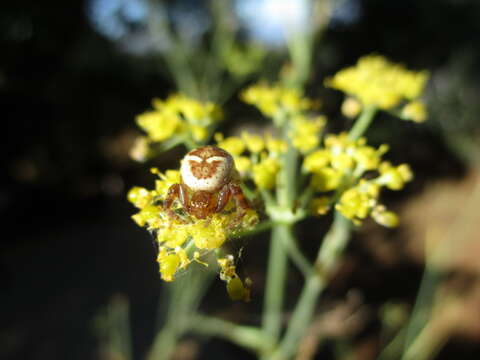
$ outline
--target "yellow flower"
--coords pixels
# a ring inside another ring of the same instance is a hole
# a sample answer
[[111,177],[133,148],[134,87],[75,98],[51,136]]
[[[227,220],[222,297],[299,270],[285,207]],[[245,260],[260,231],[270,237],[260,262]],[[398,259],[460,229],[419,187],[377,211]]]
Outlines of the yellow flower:
[[232,300],[250,301],[250,292],[251,280],[247,278],[244,283],[239,277],[236,272],[236,268],[234,264],[234,259],[232,255],[228,255],[223,258],[219,258],[217,262],[220,267],[220,277],[223,281],[227,282],[227,292],[229,296]]
[[257,135],[251,134],[245,131],[241,132],[241,137],[247,148],[250,152],[255,154],[259,153],[263,150],[265,146],[265,142],[263,138],[262,137]]
[[399,221],[397,215],[391,211],[388,211],[384,205],[378,205],[378,199],[380,191],[380,185],[373,180],[367,180],[361,179],[357,185],[343,192],[338,202],[335,207],[342,215],[351,220],[355,225],[360,225],[362,220],[369,216],[371,216],[378,224],[388,227],[394,227],[398,225]]
[[377,184],[383,185],[392,190],[399,190],[403,188],[405,184],[413,179],[413,174],[410,168],[407,164],[402,164],[396,167],[392,165],[388,162],[381,163],[379,168],[380,176],[376,180]]
[[355,164],[353,157],[349,154],[345,153],[339,153],[335,155],[332,155],[331,164],[332,168],[347,173],[352,170]]
[[224,138],[223,134],[219,133],[216,133],[214,137],[217,143],[217,146],[225,150],[231,154],[234,155],[239,155],[243,153],[245,149],[245,144],[243,140],[239,137],[232,136],[230,137]]
[[227,281],[227,294],[228,292],[230,298],[235,301],[242,301],[249,302],[250,300],[250,288],[244,284],[240,278],[238,277],[233,277],[233,278]]
[[308,119],[303,116],[295,116],[291,122],[291,130],[289,134],[293,145],[295,147],[302,153],[307,153],[312,150],[318,147],[320,140],[319,136],[320,131],[324,128],[326,122],[326,118],[322,116],[319,116],[312,119]]
[[398,217],[394,212],[386,210],[385,206],[381,205],[377,205],[373,210],[371,214],[372,218],[379,224],[388,227],[397,227],[399,223],[399,221]]
[[329,167],[324,168],[320,169],[313,174],[311,181],[311,186],[316,190],[322,192],[330,191],[336,189],[340,185],[343,176],[343,172]]
[[157,260],[160,266],[159,268],[161,275],[162,279],[168,282],[173,281],[173,277],[177,270],[180,264],[180,259],[178,255],[176,254],[171,254]]
[[249,158],[245,156],[235,156],[234,159],[235,164],[236,168],[239,172],[242,175],[249,171],[250,171],[252,165],[251,162],[250,158]]
[[310,205],[310,210],[312,214],[316,216],[320,215],[324,215],[329,211],[330,207],[330,198],[325,196],[321,196],[323,197],[318,197],[311,200]]
[[319,149],[306,156],[303,163],[303,169],[308,172],[315,172],[320,171],[330,163],[331,154],[328,150],[324,149]]
[[196,247],[199,249],[208,249],[206,250],[216,249],[222,246],[227,239],[227,228],[226,217],[218,214],[215,214],[211,219],[201,220],[196,221],[195,223],[191,225],[190,232]]
[[183,224],[176,221],[171,221],[169,226],[157,232],[157,241],[158,243],[170,248],[175,248],[183,245],[190,237],[191,232],[190,225]]
[[149,225],[154,225],[157,223],[158,219],[159,208],[158,207],[153,205],[149,205],[142,208],[141,211],[136,214],[132,216],[132,218],[137,224],[138,225],[142,227],[148,224]]
[[184,249],[180,248],[176,248],[173,250],[168,249],[164,246],[160,246],[157,258],[157,262],[159,263],[159,269],[161,276],[162,280],[169,282],[174,280],[174,276],[179,268],[185,268],[189,265],[190,261]]
[[181,127],[181,121],[178,117],[174,116],[165,116],[167,115],[156,111],[148,111],[136,117],[137,124],[146,132],[149,138],[153,141],[163,141],[172,137]]
[[198,142],[202,142],[206,140],[207,139],[209,134],[208,130],[205,126],[195,125],[190,125],[190,130],[192,134],[194,140]]
[[137,187],[133,187],[128,193],[127,196],[128,201],[132,203],[135,207],[140,208],[140,209],[145,207],[151,203],[153,196],[151,192],[145,188],[136,186]]
[[137,124],[147,133],[147,137],[141,142],[136,143],[134,148],[131,153],[134,158],[140,161],[144,161],[148,152],[148,145],[152,142],[161,142],[172,139],[179,141],[190,141],[201,144],[208,138],[215,124],[223,118],[221,109],[216,105],[210,102],[204,103],[198,101],[180,94],[170,95],[166,100],[157,99],[153,99],[152,103],[153,109],[137,116],[136,119]]
[[427,118],[427,112],[425,106],[422,101],[416,100],[408,103],[404,106],[401,112],[402,119],[403,118],[409,120],[411,120],[418,123],[424,122]]
[[271,117],[275,117],[283,113],[294,114],[312,108],[312,100],[303,97],[301,92],[297,89],[287,88],[280,85],[275,85],[271,86],[264,84],[256,84],[243,91],[241,95],[242,100],[249,104],[256,106],[264,115]]
[[349,118],[354,118],[358,116],[362,110],[362,104],[355,98],[351,97],[347,97],[343,102],[341,106],[341,111],[343,115]]
[[357,148],[353,154],[353,157],[362,171],[365,170],[373,170],[377,169],[381,161],[382,155],[388,151],[388,146],[384,144],[377,149],[369,146],[361,146]]
[[360,224],[360,219],[365,219],[368,215],[370,211],[375,204],[375,199],[370,196],[365,192],[358,187],[354,187],[345,191],[342,195],[338,203],[336,204],[335,209],[341,213],[342,215],[351,220],[358,225]]
[[266,147],[269,152],[274,155],[277,155],[286,152],[288,148],[288,144],[283,140],[274,137],[267,133],[265,136],[265,141]]
[[264,157],[260,162],[252,166],[253,180],[259,189],[271,189],[275,186],[276,182],[276,175],[280,169],[280,165],[277,159],[270,157]]
[[365,105],[373,105],[386,110],[393,108],[397,105],[404,99],[412,100],[420,96],[425,86],[428,76],[427,71],[417,72],[408,70],[402,65],[389,62],[386,58],[378,55],[369,55],[360,58],[355,66],[346,68],[338,72],[333,77],[325,79],[325,85],[343,91],[348,94],[357,98]]

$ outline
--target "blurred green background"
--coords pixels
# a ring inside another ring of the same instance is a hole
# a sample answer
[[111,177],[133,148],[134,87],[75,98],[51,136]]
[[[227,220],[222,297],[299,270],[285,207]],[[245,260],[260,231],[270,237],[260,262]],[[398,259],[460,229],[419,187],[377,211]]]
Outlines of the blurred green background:
[[[125,200],[125,192],[133,185],[149,185],[153,182],[147,167],[175,167],[184,150],[176,147],[163,157],[142,165],[134,162],[127,155],[135,137],[139,134],[133,118],[148,108],[153,97],[164,97],[178,89],[164,58],[175,47],[161,32],[151,33],[151,2],[144,0],[3,1],[0,11],[0,118],[5,126],[1,143],[0,204],[3,228],[0,261],[2,284],[0,315],[0,358],[5,359],[102,359],[96,318],[115,295],[128,300],[134,358],[142,358],[152,342],[162,291],[151,237],[130,220],[133,209]],[[450,222],[465,207],[478,181],[480,90],[480,3],[476,0],[318,0],[324,12],[315,34],[312,69],[307,81],[307,95],[322,98],[323,110],[329,117],[331,130],[342,130],[348,121],[339,114],[342,94],[322,87],[324,77],[355,62],[360,56],[375,52],[415,69],[428,69],[431,73],[426,98],[431,118],[423,125],[403,122],[382,113],[368,134],[372,143],[388,142],[391,146],[390,159],[412,164],[417,180],[401,193],[390,195],[389,201],[405,218],[404,225],[396,231],[381,231],[367,224],[356,236],[344,265],[326,295],[326,306],[332,306],[354,288],[371,314],[354,332],[347,333],[358,359],[375,359],[385,303],[413,305],[420,282],[424,256],[424,235],[429,229],[440,234],[451,231]],[[255,44],[264,54],[254,59],[266,79],[275,79],[288,58],[283,30],[285,24],[300,28],[306,15],[301,0],[232,0],[232,20],[238,45]],[[472,292],[478,282],[480,246],[479,206],[468,207],[468,224],[454,223],[465,231],[451,237],[473,240],[445,267],[450,281],[442,286],[467,300],[461,304],[466,322],[463,330],[454,332],[436,358],[440,359],[477,359],[480,354],[480,295]],[[256,282],[252,304],[232,304],[225,296],[220,284],[215,284],[200,306],[207,312],[242,313],[239,319],[248,322],[259,321],[266,244],[259,238],[244,245],[244,266]],[[206,47],[211,41],[212,22],[207,1],[181,0],[164,2],[166,19],[182,40],[194,49]],[[188,338],[179,359],[253,359],[252,354],[214,338],[203,342]],[[239,102],[237,84],[223,101],[227,119],[221,127],[227,133],[246,121],[253,126],[258,125],[258,114]],[[316,358],[333,359],[335,350],[328,344]],[[293,294],[298,288],[298,274],[293,273],[290,285]],[[317,224],[307,223],[304,231],[306,239]],[[232,52],[227,62],[241,72]],[[257,75],[243,76],[244,84],[257,80]]]

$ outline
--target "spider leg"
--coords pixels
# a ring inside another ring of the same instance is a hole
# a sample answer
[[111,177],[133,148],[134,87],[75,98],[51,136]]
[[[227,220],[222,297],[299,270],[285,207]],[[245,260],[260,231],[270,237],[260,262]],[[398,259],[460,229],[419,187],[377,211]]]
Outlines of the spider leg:
[[189,205],[189,201],[187,192],[183,184],[175,184],[169,187],[166,199],[164,203],[164,208],[167,212],[170,217],[182,221],[182,220],[171,208],[173,202],[177,199],[179,199],[183,207],[188,211]]
[[238,212],[236,219],[238,221],[246,214],[246,210],[251,208],[240,186],[236,184],[230,184],[229,187],[229,191],[231,195],[235,200],[237,208],[237,214]]
[[218,194],[217,206],[216,207],[215,212],[219,212],[223,210],[229,201],[231,197],[231,191],[229,185],[224,185],[221,189]]

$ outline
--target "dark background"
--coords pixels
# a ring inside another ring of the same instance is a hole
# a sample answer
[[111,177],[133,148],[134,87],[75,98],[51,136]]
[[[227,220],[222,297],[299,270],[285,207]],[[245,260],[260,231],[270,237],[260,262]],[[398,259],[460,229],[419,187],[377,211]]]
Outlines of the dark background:
[[[75,0],[3,1],[0,10],[0,118],[2,123],[0,202],[2,225],[0,265],[1,282],[0,333],[0,357],[6,359],[92,359],[98,357],[92,321],[114,294],[125,294],[130,301],[133,344],[136,357],[141,358],[152,340],[160,285],[151,237],[131,221],[130,217],[134,210],[125,200],[126,191],[133,185],[149,185],[152,181],[147,170],[148,165],[137,164],[128,159],[127,151],[136,130],[133,117],[148,108],[152,97],[162,97],[175,90],[165,72],[159,71],[158,59],[150,54],[134,54],[124,51],[118,42],[99,33],[87,16],[88,2]],[[449,125],[442,121],[442,114],[449,113],[449,122],[477,111],[480,50],[480,2],[474,0],[396,1],[364,1],[349,1],[358,13],[353,21],[338,21],[328,27],[323,35],[309,89],[316,95],[324,76],[355,62],[358,57],[375,51],[415,69],[428,69],[434,74],[443,74],[447,85],[453,83],[448,104],[441,102],[435,89],[430,91],[429,103],[439,115],[423,128],[410,124],[393,124],[391,128],[376,126],[372,135],[392,144],[392,157],[413,163],[419,181],[406,191],[406,195],[395,195],[395,201],[402,201],[402,196],[416,194],[430,178],[461,175],[465,166],[445,143],[444,134]],[[479,346],[470,343],[461,345],[453,344],[442,353],[444,358],[473,358]],[[417,265],[407,265],[410,280],[405,290],[406,297],[413,301],[421,270]],[[210,343],[220,360],[237,353],[237,358],[248,358],[247,353],[234,351],[231,345]],[[182,149],[171,152],[170,158],[154,164],[161,166],[174,165]],[[341,99],[338,94],[331,92],[331,117],[338,116],[334,109]],[[478,129],[476,120],[454,131]],[[227,106],[241,106],[233,99]],[[372,301],[385,296],[377,292]],[[473,91],[473,98],[461,98]]]

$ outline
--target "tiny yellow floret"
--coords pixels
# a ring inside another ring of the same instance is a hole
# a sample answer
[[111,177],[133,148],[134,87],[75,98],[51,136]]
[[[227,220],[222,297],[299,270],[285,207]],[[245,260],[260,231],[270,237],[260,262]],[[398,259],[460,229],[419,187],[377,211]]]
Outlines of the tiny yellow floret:
[[257,186],[261,189],[271,189],[275,186],[276,182],[276,175],[280,169],[280,165],[277,159],[266,157],[256,164],[252,166],[252,170],[253,176],[253,180]]
[[425,107],[424,103],[419,100],[415,100],[406,104],[403,108],[401,112],[401,117],[407,119],[407,120],[411,120],[418,123],[424,122],[427,118],[427,111]]

